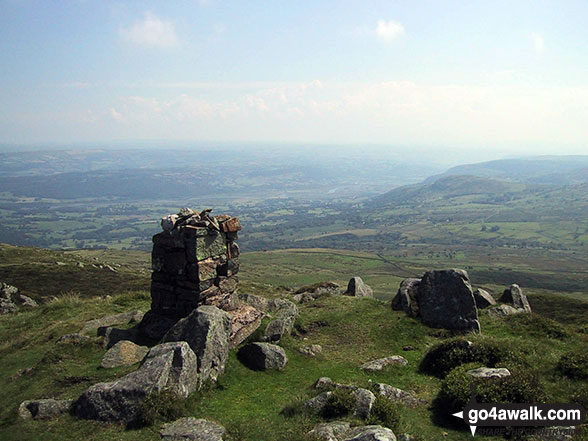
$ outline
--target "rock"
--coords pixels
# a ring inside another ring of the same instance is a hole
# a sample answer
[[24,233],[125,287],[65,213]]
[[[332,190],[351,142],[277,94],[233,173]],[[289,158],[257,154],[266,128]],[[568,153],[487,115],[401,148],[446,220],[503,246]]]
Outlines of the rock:
[[268,323],[264,332],[264,340],[268,342],[278,342],[285,335],[289,335],[293,328],[295,320],[295,315],[290,317],[278,318],[273,320]]
[[27,296],[20,294],[17,287],[0,282],[0,314],[6,314],[18,312],[19,307],[37,307],[38,305],[36,301]]
[[467,272],[459,269],[427,271],[419,284],[417,292],[417,300],[419,307],[419,312],[422,322],[431,327],[455,330],[480,332],[481,328],[478,319],[478,314],[472,290]]
[[365,284],[359,275],[351,278],[348,284],[347,289],[345,293],[347,295],[359,297],[373,297],[373,291],[371,287]]
[[282,369],[287,364],[288,360],[284,349],[276,345],[268,343],[251,343],[241,348],[238,352],[238,357],[241,362],[248,367],[255,370]]
[[510,376],[511,374],[509,370],[505,368],[496,368],[480,367],[480,368],[469,370],[466,373],[471,376],[477,378],[501,378]]
[[403,280],[397,293],[392,302],[392,308],[395,310],[402,310],[411,317],[419,317],[419,312],[418,302],[416,298],[418,287],[422,279],[414,278],[408,278]]
[[101,327],[138,323],[143,319],[143,313],[139,309],[118,314],[104,316],[98,319],[87,321],[81,329],[80,333],[89,334],[96,332]]
[[12,296],[17,294],[18,292],[18,288],[0,281],[0,298],[2,298],[10,300]]
[[15,299],[15,303],[20,306],[31,307],[38,307],[38,303],[36,301],[29,297],[21,294],[17,294]]
[[139,423],[141,419],[141,403],[149,394],[167,389],[180,396],[185,397],[198,388],[197,357],[186,342],[173,342],[157,345],[151,349],[137,370],[110,383],[99,383],[92,386],[82,393],[74,405],[74,414],[81,418],[105,421],[117,421],[132,425]]
[[305,285],[297,289],[294,294],[298,294],[307,293],[312,295],[315,300],[320,297],[327,295],[340,295],[342,292],[341,286],[339,284],[332,282],[321,282],[309,285]]
[[263,313],[252,306],[248,305],[242,305],[239,309],[230,312],[232,316],[230,342],[232,347],[236,347],[259,328],[263,317]]
[[7,314],[14,313],[18,311],[18,309],[15,303],[8,299],[4,298],[0,298],[0,314]]
[[273,316],[273,320],[268,323],[264,332],[264,340],[268,342],[277,342],[285,335],[291,333],[296,319],[299,313],[297,306],[289,300],[276,298],[271,299],[244,293],[238,295],[239,300],[258,310]]
[[137,327],[141,334],[148,338],[159,342],[167,332],[177,323],[178,319],[162,315],[150,310],[145,315]]
[[476,289],[473,293],[477,308],[482,309],[492,306],[496,305],[496,302],[492,296],[486,291],[482,289]]
[[322,353],[322,347],[319,345],[306,345],[299,348],[298,349],[299,352],[310,357],[315,357],[319,354]]
[[341,438],[341,441],[398,441],[392,430],[378,425],[372,425],[370,426],[359,426],[351,429]]
[[295,303],[303,304],[312,302],[317,299],[311,294],[309,293],[302,293],[300,294],[295,294],[292,298]]
[[331,422],[325,423],[320,423],[315,426],[308,434],[309,436],[320,439],[322,441],[338,441],[339,437],[345,433],[350,429],[350,423],[345,421],[335,421]]
[[81,345],[91,340],[89,336],[76,333],[71,333],[73,334],[68,334],[64,335],[57,340],[55,344],[66,345],[64,344],[77,345]]
[[492,316],[496,318],[503,318],[509,315],[521,313],[524,311],[515,308],[509,305],[498,305],[500,306],[493,307],[488,309],[488,313]]
[[123,366],[128,366],[140,362],[146,355],[149,351],[149,348],[145,346],[139,346],[132,342],[127,340],[121,340],[109,349],[104,355],[100,367],[105,368],[113,368]]
[[412,435],[405,433],[402,434],[397,437],[397,440],[399,441],[416,441],[416,440]]
[[69,413],[73,403],[71,399],[66,400],[44,399],[38,400],[28,400],[21,403],[18,410],[19,415],[22,419],[27,420],[50,419],[58,417],[65,413]]
[[320,377],[317,381],[314,386],[315,389],[320,390],[326,390],[334,388],[337,385],[328,377]]
[[329,398],[333,393],[332,391],[326,391],[311,399],[307,400],[303,405],[307,408],[316,411],[320,411],[326,404]]
[[512,284],[509,288],[505,290],[503,294],[499,300],[500,302],[512,305],[515,309],[523,310],[520,312],[531,312],[531,308],[527,298],[520,287],[516,284]]
[[362,388],[357,388],[351,393],[355,401],[353,412],[353,416],[364,420],[368,418],[371,412],[371,410],[376,400],[376,396],[370,391],[366,389]]
[[226,429],[222,426],[204,419],[200,419],[192,417],[184,417],[172,423],[165,424],[160,433],[163,441],[182,441],[186,440],[201,441],[222,441]]
[[120,329],[116,328],[108,326],[109,327],[100,327],[97,331],[97,335],[103,337],[103,342],[102,340],[103,347],[110,348],[116,344],[121,341],[126,340],[133,342],[137,341],[140,337],[139,332],[138,328]]
[[391,365],[395,365],[406,366],[409,362],[403,357],[398,355],[394,355],[389,357],[369,361],[361,365],[361,369],[371,371],[381,371],[386,367]]
[[163,337],[162,342],[184,341],[188,343],[198,358],[198,370],[200,385],[210,381],[216,381],[219,375],[223,373],[228,356],[229,350],[231,330],[231,315],[214,306],[203,305],[193,311],[186,317],[178,321]]
[[405,391],[387,384],[381,383],[375,383],[373,386],[373,390],[380,395],[393,401],[399,402],[408,407],[413,408],[421,404],[425,404],[427,402],[417,398],[411,394]]

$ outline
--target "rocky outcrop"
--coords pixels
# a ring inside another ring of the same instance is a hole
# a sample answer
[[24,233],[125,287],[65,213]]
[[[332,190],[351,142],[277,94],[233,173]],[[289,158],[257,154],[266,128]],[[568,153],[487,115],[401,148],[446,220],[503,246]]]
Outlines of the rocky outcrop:
[[268,342],[277,342],[285,335],[290,334],[294,326],[295,321],[299,313],[298,307],[289,300],[277,298],[268,298],[245,293],[238,296],[239,300],[273,318],[267,325],[264,331],[264,340]]
[[98,383],[87,389],[79,398],[73,406],[74,414],[81,418],[105,421],[118,421],[131,425],[139,423],[142,417],[141,404],[146,397],[152,393],[167,389],[180,396],[186,397],[198,387],[197,358],[186,342],[163,343],[152,348],[142,362],[138,370],[109,383]]
[[386,366],[396,365],[405,366],[409,363],[404,357],[397,355],[387,357],[383,358],[369,361],[361,365],[361,369],[374,372],[383,370]]
[[488,307],[496,305],[495,299],[486,291],[478,288],[473,293],[477,309],[481,309],[488,308]]
[[140,362],[147,354],[149,352],[149,348],[145,346],[140,346],[128,340],[121,340],[109,349],[104,355],[100,367],[103,368],[113,368],[123,366],[128,366]]
[[419,311],[417,298],[417,292],[421,279],[413,278],[407,278],[402,281],[399,289],[396,295],[392,301],[392,308],[395,310],[402,310],[411,317],[419,317]]
[[29,297],[19,293],[19,291],[17,287],[0,282],[0,314],[16,313],[21,307],[37,307],[38,305],[36,301]]
[[499,301],[506,304],[512,305],[516,309],[521,311],[519,312],[531,312],[531,308],[527,298],[518,284],[514,284],[507,288],[504,292]]
[[288,359],[284,350],[279,346],[268,343],[251,343],[241,348],[238,352],[238,358],[243,364],[251,369],[256,370],[281,369],[287,364]]
[[226,430],[223,426],[206,420],[192,417],[185,417],[171,423],[165,424],[160,433],[162,441],[222,441],[224,435]]
[[478,314],[467,272],[459,269],[450,269],[448,270],[438,270],[426,272],[418,285],[417,296],[420,317],[423,323],[434,328],[442,328],[463,331],[471,331],[480,332],[481,328],[478,319]]
[[343,294],[357,297],[373,297],[373,291],[371,287],[364,283],[360,276],[356,276],[351,278],[348,284],[346,292]]
[[163,337],[162,342],[187,342],[198,358],[198,369],[199,381],[201,385],[209,381],[215,381],[224,370],[230,348],[231,318],[230,314],[214,306],[205,305],[200,307],[183,319],[179,320]]
[[426,401],[419,399],[410,393],[403,390],[384,383],[374,383],[372,389],[375,393],[380,395],[388,399],[393,401],[398,402],[410,408],[413,408],[426,403]]
[[65,413],[69,413],[73,403],[73,400],[39,399],[41,400],[28,400],[21,403],[18,410],[18,414],[22,419],[27,420],[49,419],[56,418]]

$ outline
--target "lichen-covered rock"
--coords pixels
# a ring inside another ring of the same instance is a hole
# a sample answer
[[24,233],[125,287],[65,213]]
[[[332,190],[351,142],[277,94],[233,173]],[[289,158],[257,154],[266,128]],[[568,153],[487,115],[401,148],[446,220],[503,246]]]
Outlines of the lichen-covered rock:
[[408,315],[412,317],[419,317],[419,310],[417,296],[418,287],[422,279],[414,278],[407,278],[402,281],[399,289],[392,301],[392,308],[395,310],[403,310]]
[[73,403],[71,399],[66,400],[44,399],[38,400],[28,400],[21,403],[18,410],[19,415],[22,419],[27,420],[50,419],[58,417],[65,413],[69,413]]
[[326,404],[329,399],[334,393],[331,391],[326,391],[308,400],[304,404],[304,406],[309,409],[316,411],[320,411]]
[[522,310],[521,312],[531,312],[531,308],[527,298],[520,287],[516,284],[512,284],[509,288],[505,290],[499,301],[513,306],[515,309]]
[[361,369],[369,371],[382,371],[385,367],[393,365],[405,366],[409,363],[404,357],[397,355],[387,357],[383,358],[369,361],[361,365]]
[[341,295],[342,291],[341,287],[339,284],[332,282],[320,282],[314,284],[302,286],[295,291],[295,295],[306,293],[311,294],[314,299],[327,295]]
[[362,426],[354,427],[344,434],[340,441],[398,441],[392,430],[378,425],[372,425],[370,426]]
[[296,316],[290,316],[288,317],[283,317],[277,318],[269,322],[264,332],[264,340],[268,342],[278,342],[285,335],[290,334],[293,328],[295,321]]
[[373,291],[371,287],[364,283],[360,276],[355,276],[349,280],[346,292],[344,293],[347,295],[359,297],[373,297]]
[[492,306],[496,305],[495,299],[486,291],[482,289],[476,289],[473,293],[477,308],[482,309]]
[[95,384],[82,393],[74,405],[74,414],[81,418],[105,421],[118,421],[131,425],[139,423],[142,417],[141,404],[149,394],[167,389],[180,396],[186,397],[198,387],[197,357],[186,342],[173,342],[157,345],[151,349],[137,370],[112,382]]
[[460,269],[433,270],[425,273],[419,284],[417,292],[417,300],[419,307],[419,312],[422,322],[431,327],[455,330],[480,332],[481,328],[478,319],[478,312],[467,272]]
[[232,326],[232,319],[230,314],[214,306],[205,305],[194,310],[191,314],[177,322],[163,337],[162,342],[175,342],[184,341],[188,343],[198,358],[198,372],[201,385],[209,381],[215,381],[224,371],[230,347],[230,338]]
[[287,364],[288,360],[284,349],[276,345],[268,343],[256,343],[247,344],[238,351],[238,358],[244,365],[254,370],[281,369]]
[[320,423],[315,426],[308,434],[309,436],[320,439],[322,441],[338,441],[339,437],[345,434],[350,428],[350,423],[345,421],[335,421],[331,422],[325,423]]
[[314,344],[315,345],[306,345],[302,346],[297,350],[301,353],[310,357],[315,357],[321,353],[322,353],[322,346]]
[[354,402],[353,416],[362,419],[367,419],[370,415],[373,406],[376,400],[376,396],[370,391],[366,389],[362,388],[358,388],[353,390],[352,394]]
[[60,337],[56,342],[56,344],[63,345],[82,345],[90,341],[90,337],[77,333],[70,334],[66,334]]
[[140,333],[137,327],[126,329],[121,329],[109,326],[98,328],[97,335],[103,337],[102,343],[104,347],[111,348],[119,342],[125,340],[133,342],[137,341],[140,337]]
[[328,377],[320,377],[316,382],[314,386],[315,389],[320,390],[327,390],[332,388],[335,387],[336,383],[334,383],[332,379]]
[[374,392],[380,395],[393,401],[399,402],[408,407],[413,408],[417,406],[426,402],[417,398],[413,395],[403,390],[384,383],[375,383],[372,388]]
[[27,296],[20,294],[17,287],[0,282],[0,314],[5,314],[14,313],[18,311],[20,307],[37,307],[38,305],[36,301]]
[[224,435],[226,430],[223,426],[206,420],[192,417],[185,417],[171,423],[165,424],[160,433],[162,440],[167,441],[222,441]]
[[510,376],[511,374],[509,370],[505,368],[496,368],[480,367],[480,368],[469,370],[466,373],[471,376],[477,378],[502,378]]
[[524,310],[515,308],[509,305],[499,305],[488,309],[489,315],[496,318],[503,318],[510,315],[517,314],[524,312]]
[[139,362],[146,356],[149,351],[149,348],[145,346],[140,346],[128,340],[121,340],[109,349],[104,355],[100,367],[105,368],[113,368],[123,366],[128,366]]
[[232,319],[230,341],[232,347],[236,347],[259,328],[264,314],[259,310],[249,305],[243,305],[231,312]]

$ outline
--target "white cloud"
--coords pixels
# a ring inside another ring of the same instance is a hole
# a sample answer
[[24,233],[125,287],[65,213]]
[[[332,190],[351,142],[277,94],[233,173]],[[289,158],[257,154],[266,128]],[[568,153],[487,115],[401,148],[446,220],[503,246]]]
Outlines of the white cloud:
[[532,41],[535,52],[539,54],[543,52],[545,47],[544,39],[542,35],[541,35],[537,33],[533,32],[529,35]]
[[179,42],[173,22],[165,19],[161,19],[151,12],[147,12],[143,19],[137,21],[128,28],[120,28],[120,36],[126,41],[141,46],[148,47],[167,48],[177,46]]
[[382,40],[389,43],[405,33],[405,30],[402,24],[392,20],[388,21],[383,20],[379,20],[375,31],[376,35]]
[[116,121],[120,123],[125,121],[121,113],[116,110],[115,108],[111,108],[110,111],[110,116]]

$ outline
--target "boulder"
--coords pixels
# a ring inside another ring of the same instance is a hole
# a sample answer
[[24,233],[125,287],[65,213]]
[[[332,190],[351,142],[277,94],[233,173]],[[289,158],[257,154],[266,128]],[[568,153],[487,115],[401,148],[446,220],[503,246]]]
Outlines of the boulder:
[[331,378],[327,377],[320,377],[316,382],[314,386],[315,389],[320,390],[326,390],[334,388],[337,384],[333,382]]
[[97,335],[103,337],[103,342],[102,340],[103,347],[110,348],[117,344],[119,342],[125,340],[133,342],[140,340],[140,333],[137,327],[126,329],[120,329],[108,326],[98,328]]
[[198,370],[200,385],[210,381],[215,381],[224,370],[230,347],[231,324],[232,319],[230,314],[214,306],[204,305],[196,309],[186,317],[178,321],[163,337],[162,342],[178,342],[183,341],[187,342],[198,358]]
[[417,407],[418,405],[427,403],[425,401],[417,398],[413,395],[405,391],[387,384],[381,383],[375,383],[373,386],[373,390],[378,394],[393,401],[402,403],[404,405],[411,408]]
[[527,298],[520,287],[516,284],[512,284],[509,288],[505,290],[503,294],[499,300],[500,302],[512,305],[515,309],[523,310],[520,312],[531,312],[531,308]]
[[509,370],[505,368],[496,368],[480,367],[480,368],[469,370],[466,373],[471,376],[477,378],[502,378],[510,376],[511,374]]
[[478,313],[468,275],[466,271],[458,269],[427,271],[418,286],[417,295],[420,316],[423,323],[434,328],[442,328],[454,330],[480,332],[481,328],[478,319]]
[[397,355],[387,357],[370,361],[369,361],[361,365],[361,369],[369,371],[381,371],[386,367],[392,365],[396,365],[405,366],[409,363],[404,357]]
[[334,422],[323,423],[319,423],[307,434],[311,437],[317,438],[323,441],[338,441],[340,436],[344,435],[350,428],[350,423],[345,421],[332,421]]
[[249,305],[243,305],[230,313],[232,316],[230,342],[232,347],[236,347],[259,328],[263,315],[261,311]]
[[103,327],[128,324],[139,323],[143,318],[143,313],[139,310],[133,310],[117,314],[104,316],[100,318],[88,321],[84,324],[80,332],[83,334],[92,334],[97,332],[98,328]]
[[362,388],[358,388],[353,390],[352,394],[354,402],[353,416],[362,419],[366,419],[370,416],[371,410],[376,400],[376,396],[370,391],[366,389]]
[[19,415],[22,419],[27,420],[50,419],[58,417],[65,413],[69,413],[73,403],[71,399],[66,400],[44,399],[38,400],[28,400],[21,403],[18,410]]
[[346,292],[343,294],[347,295],[359,297],[373,297],[373,291],[371,287],[365,284],[360,276],[355,276],[349,280]]
[[147,354],[149,352],[149,348],[145,346],[140,346],[128,340],[121,340],[109,349],[104,355],[100,367],[103,368],[113,368],[123,366],[128,366],[140,362]]
[[329,295],[340,295],[342,292],[341,286],[339,284],[332,282],[320,282],[313,284],[309,285],[305,285],[297,289],[294,294],[296,295],[306,293],[311,295],[315,300],[322,296]]
[[299,294],[295,294],[292,298],[295,303],[303,304],[312,302],[317,299],[310,293],[303,293]]
[[408,278],[403,280],[397,293],[392,302],[392,308],[395,310],[403,310],[408,315],[412,317],[419,317],[419,308],[417,298],[417,292],[421,279],[415,278]]
[[372,425],[370,426],[360,426],[352,428],[341,437],[339,441],[398,441],[392,430],[378,425]]
[[268,343],[251,343],[241,348],[238,352],[238,359],[246,366],[255,370],[281,369],[287,364],[288,360],[284,349],[276,345]]
[[496,302],[492,296],[486,291],[482,289],[476,289],[473,293],[477,308],[480,309],[488,308],[488,307],[496,305]]
[[86,343],[90,341],[90,337],[77,333],[73,333],[71,334],[67,334],[60,337],[56,342],[56,344],[63,345],[81,345]]
[[192,417],[184,417],[171,423],[165,424],[160,432],[163,441],[222,441],[224,435],[226,430],[223,426],[206,420]]
[[36,301],[27,296],[20,294],[17,287],[0,282],[0,314],[16,313],[20,307],[37,307],[38,305]]
[[139,423],[142,417],[141,404],[149,394],[167,389],[180,396],[185,397],[198,388],[197,357],[186,342],[174,342],[157,345],[151,349],[137,370],[112,382],[95,384],[82,393],[74,405],[74,414],[81,418],[105,421],[117,421],[132,425]]
[[488,309],[488,313],[493,317],[498,318],[503,318],[510,315],[522,313],[524,311],[515,308],[509,305],[499,305]]
[[315,357],[319,354],[322,353],[322,347],[319,345],[304,345],[306,346],[302,346],[297,350],[301,353],[310,357]]
[[160,341],[173,325],[177,323],[178,319],[176,318],[162,315],[150,309],[145,315],[137,327],[141,335],[153,340]]
[[308,400],[303,404],[307,408],[318,412],[323,409],[330,397],[334,393],[331,391],[327,391],[320,394],[315,397]]
[[264,332],[264,340],[268,342],[279,342],[284,335],[289,335],[293,328],[296,316],[291,316],[289,317],[281,317],[273,320],[268,323]]

